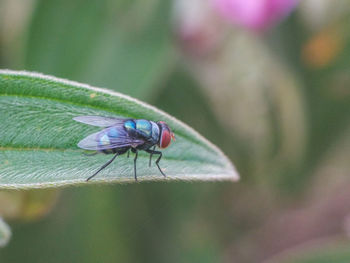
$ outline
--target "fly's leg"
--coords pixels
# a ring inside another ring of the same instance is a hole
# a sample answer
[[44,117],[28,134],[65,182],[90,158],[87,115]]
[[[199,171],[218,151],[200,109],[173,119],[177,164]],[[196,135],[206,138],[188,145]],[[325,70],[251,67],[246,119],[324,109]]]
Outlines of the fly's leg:
[[[150,168],[151,166],[151,162],[153,153],[150,153],[149,166]],[[156,146],[154,146],[153,148],[153,152],[155,150]]]
[[114,160],[118,155],[118,153],[116,153],[111,160],[110,160],[106,163],[96,172],[92,175],[93,176],[88,177],[86,181],[88,181],[98,174],[98,173],[108,166],[108,165],[114,161]]
[[159,170],[164,177],[166,177],[166,176],[161,169],[159,165],[159,163],[162,157],[162,152],[148,149],[148,150],[145,151],[153,155],[154,154],[159,154],[159,156],[155,163],[156,163],[157,166]]
[[135,152],[134,165],[134,173],[135,181],[137,181],[136,168],[136,163],[138,155],[138,151],[137,150],[133,151]]
[[166,176],[161,169],[159,165],[159,163],[162,157],[162,152],[158,152],[159,154],[159,156],[157,160],[156,159],[156,164],[159,170],[164,177],[166,177]]
[[130,153],[130,149],[128,149],[127,154],[127,158],[129,158]]

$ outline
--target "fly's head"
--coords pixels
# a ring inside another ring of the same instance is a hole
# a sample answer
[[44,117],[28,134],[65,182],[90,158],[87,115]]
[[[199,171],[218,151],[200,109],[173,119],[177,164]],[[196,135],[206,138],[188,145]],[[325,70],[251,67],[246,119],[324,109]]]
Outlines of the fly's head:
[[160,129],[160,134],[158,144],[157,142],[158,147],[163,148],[163,149],[168,147],[173,139],[175,142],[175,136],[174,134],[166,123],[162,121],[158,121],[157,123]]

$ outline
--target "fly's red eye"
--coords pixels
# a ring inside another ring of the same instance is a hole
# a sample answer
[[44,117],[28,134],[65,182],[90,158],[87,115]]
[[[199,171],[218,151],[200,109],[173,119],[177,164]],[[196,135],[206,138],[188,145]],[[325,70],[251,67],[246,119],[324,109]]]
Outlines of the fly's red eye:
[[169,131],[164,129],[165,130],[162,130],[161,138],[160,143],[160,148],[164,148],[168,147],[171,141],[171,135]]

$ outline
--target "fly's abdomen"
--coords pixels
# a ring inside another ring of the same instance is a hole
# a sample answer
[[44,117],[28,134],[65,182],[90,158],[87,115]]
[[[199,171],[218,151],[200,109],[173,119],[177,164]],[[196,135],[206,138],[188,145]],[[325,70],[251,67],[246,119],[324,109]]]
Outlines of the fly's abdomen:
[[102,149],[102,147],[110,144],[110,138],[109,138],[107,133],[103,132],[102,132],[98,134],[97,137],[98,147],[99,145]]
[[[125,137],[125,130],[124,132],[116,127],[109,127],[96,135],[96,139],[98,147],[98,150],[102,152],[107,154],[114,153],[124,153],[129,148],[126,146],[121,142],[120,141],[121,138]],[[118,141],[118,143],[115,142]]]
[[96,137],[99,146],[104,146],[109,145],[111,144],[111,140],[113,140],[113,138],[118,138],[119,134],[119,132],[116,127],[111,127],[104,130],[97,134],[97,139]]
[[110,139],[107,132],[103,131],[99,133],[98,133],[96,137],[96,140],[98,145],[99,151],[103,152],[107,154],[114,152],[111,150],[113,149],[105,149],[106,146],[110,145]]
[[113,138],[117,138],[121,135],[117,128],[115,127],[111,127],[107,129],[106,132],[108,136],[108,137]]

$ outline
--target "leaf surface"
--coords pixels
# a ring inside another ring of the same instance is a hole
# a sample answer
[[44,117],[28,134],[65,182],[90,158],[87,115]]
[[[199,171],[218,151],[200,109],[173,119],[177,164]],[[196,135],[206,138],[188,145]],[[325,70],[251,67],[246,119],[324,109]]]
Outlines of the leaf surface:
[[[62,185],[84,183],[87,177],[91,175],[113,156],[101,154],[93,156],[85,156],[82,150],[77,147],[77,143],[86,136],[101,129],[73,121],[73,117],[84,115],[95,115],[111,117],[119,116],[157,121],[161,120],[166,122],[176,135],[176,141],[163,151],[163,157],[159,165],[167,175],[166,180],[178,179],[183,180],[238,180],[238,175],[234,167],[225,155],[215,146],[185,124],[152,106],[127,96],[111,91],[35,73],[0,70],[0,188],[25,188],[54,187]],[[133,182],[133,155],[128,159],[126,155],[122,155],[90,182]],[[148,168],[149,155],[141,151],[137,163],[137,173],[139,181],[150,180],[164,180],[155,164]]]

